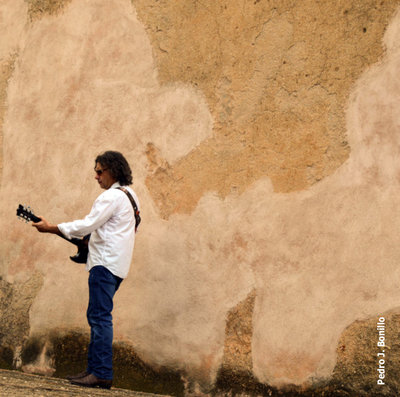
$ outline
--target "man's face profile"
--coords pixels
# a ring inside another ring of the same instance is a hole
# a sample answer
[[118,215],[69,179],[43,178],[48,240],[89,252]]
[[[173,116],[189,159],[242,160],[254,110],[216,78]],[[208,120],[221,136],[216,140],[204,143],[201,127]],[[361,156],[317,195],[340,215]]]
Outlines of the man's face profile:
[[100,163],[97,162],[95,168],[95,174],[96,172],[95,178],[98,182],[101,188],[105,189],[109,189],[116,181],[112,175],[111,174],[107,167],[103,167]]

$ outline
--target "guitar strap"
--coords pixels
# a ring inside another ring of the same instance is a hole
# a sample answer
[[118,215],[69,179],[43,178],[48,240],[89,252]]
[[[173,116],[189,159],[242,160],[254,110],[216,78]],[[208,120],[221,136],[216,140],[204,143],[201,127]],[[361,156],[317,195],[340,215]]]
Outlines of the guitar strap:
[[138,227],[141,221],[140,212],[138,209],[138,208],[134,199],[128,190],[122,187],[115,187],[118,189],[124,192],[128,197],[133,207],[135,218],[135,232],[137,232]]

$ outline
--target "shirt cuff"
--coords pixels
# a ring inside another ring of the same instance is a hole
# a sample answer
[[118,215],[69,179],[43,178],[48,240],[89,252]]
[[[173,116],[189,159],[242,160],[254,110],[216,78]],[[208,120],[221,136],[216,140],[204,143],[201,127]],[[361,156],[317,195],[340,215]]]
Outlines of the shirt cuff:
[[67,231],[64,224],[62,223],[60,224],[57,225],[57,226],[60,231],[66,238],[71,239],[72,239],[72,237]]

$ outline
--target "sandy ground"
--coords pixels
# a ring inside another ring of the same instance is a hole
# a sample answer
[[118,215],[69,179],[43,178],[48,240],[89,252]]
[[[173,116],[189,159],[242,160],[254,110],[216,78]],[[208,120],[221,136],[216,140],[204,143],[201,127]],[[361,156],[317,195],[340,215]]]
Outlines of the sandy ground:
[[66,380],[55,378],[26,374],[21,372],[4,370],[0,370],[0,397],[29,397],[33,396],[38,397],[56,396],[58,397],[69,396],[82,396],[89,397],[93,396],[128,397],[146,397],[157,396],[153,394],[138,392],[115,388],[109,390],[86,388],[72,385]]

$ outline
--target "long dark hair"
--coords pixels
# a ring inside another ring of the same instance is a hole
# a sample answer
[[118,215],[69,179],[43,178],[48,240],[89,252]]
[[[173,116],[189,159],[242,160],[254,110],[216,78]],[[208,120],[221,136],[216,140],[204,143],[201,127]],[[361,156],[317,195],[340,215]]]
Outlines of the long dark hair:
[[95,164],[100,163],[102,167],[107,168],[113,177],[123,186],[132,184],[132,174],[131,169],[127,161],[123,155],[119,152],[113,151],[107,151],[102,154],[97,156],[95,160]]

